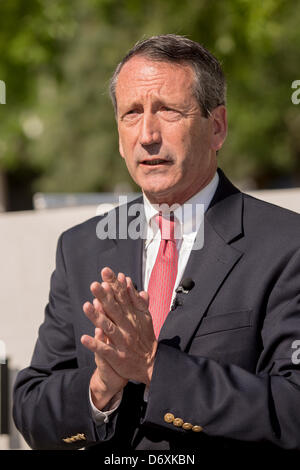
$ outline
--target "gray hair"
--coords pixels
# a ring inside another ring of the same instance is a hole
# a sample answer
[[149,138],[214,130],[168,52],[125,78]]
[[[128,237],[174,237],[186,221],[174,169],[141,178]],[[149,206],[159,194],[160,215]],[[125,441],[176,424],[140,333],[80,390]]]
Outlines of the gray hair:
[[134,56],[140,55],[155,61],[168,62],[191,65],[195,73],[195,95],[202,111],[203,116],[207,117],[213,109],[220,105],[225,105],[226,101],[226,84],[224,75],[219,61],[205,48],[202,45],[183,36],[172,34],[154,36],[138,42],[126,55],[116,68],[111,80],[109,89],[115,113],[117,113],[116,89],[118,77],[122,67],[126,62]]

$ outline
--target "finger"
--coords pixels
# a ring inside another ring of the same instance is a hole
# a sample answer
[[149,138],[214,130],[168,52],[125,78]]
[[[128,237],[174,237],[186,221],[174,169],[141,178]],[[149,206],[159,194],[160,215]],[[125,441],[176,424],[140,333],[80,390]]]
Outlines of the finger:
[[101,274],[102,280],[110,285],[112,289],[112,294],[117,294],[118,292],[122,287],[119,280],[119,274],[117,277],[116,275],[112,269],[108,267],[106,267],[101,270]]
[[138,295],[142,298],[147,306],[148,309],[149,306],[149,296],[148,292],[144,291],[140,291]]
[[125,314],[132,309],[130,307],[130,299],[127,292],[126,279],[125,274],[119,272],[117,276],[110,268],[106,267],[101,272],[102,278],[104,282],[108,282],[110,284],[115,300],[119,303]]
[[112,269],[108,267],[102,268],[101,275],[104,282],[108,282],[111,287],[115,300],[119,303],[125,314],[126,314],[132,310],[131,301],[128,295],[127,291],[126,278],[125,274],[119,272],[117,276]]
[[86,334],[81,336],[81,343],[91,351],[99,355],[100,355],[101,359],[105,359],[107,355],[116,354],[116,352],[115,347],[111,344],[107,344],[102,341],[99,340]]
[[[111,367],[103,357],[98,354],[95,354],[95,361],[97,366],[101,372],[102,380],[106,377],[105,371],[107,371],[107,367],[109,367],[109,371],[108,374],[111,374]],[[96,326],[95,330],[95,334],[94,338],[97,340],[101,341],[104,343],[109,344],[109,339],[105,335],[102,329]]]
[[101,276],[103,281],[106,282],[112,283],[116,282],[117,278],[116,274],[114,272],[111,268],[107,267],[106,267],[101,270]]
[[134,287],[132,281],[130,277],[126,277],[127,285],[127,289],[133,305],[135,309],[136,309],[142,312],[148,311],[149,297],[147,292],[143,291],[141,296]]
[[132,313],[133,309],[131,298],[128,292],[127,283],[126,277],[124,273],[118,273],[117,279],[118,281],[118,285],[114,292],[115,297],[122,307],[123,310],[125,315],[130,317]]
[[[108,365],[106,361],[103,358],[103,357],[100,358],[99,354],[95,354],[95,361],[97,366],[101,371],[102,377]],[[96,327],[95,330],[95,339],[103,342],[104,343],[109,344],[109,340],[105,335],[102,329],[98,327]]]
[[83,335],[81,338],[81,343],[87,348],[91,351],[95,353],[98,349],[98,340],[88,335]]
[[96,326],[97,326],[98,314],[93,305],[89,302],[85,302],[85,303],[83,306],[83,310],[86,315],[91,322]]
[[110,284],[105,281],[101,283],[95,282],[91,283],[91,291],[96,298],[97,298],[100,303],[105,314],[109,316],[111,320],[117,323],[121,321],[124,315],[122,309],[117,301],[116,301]]
[[96,309],[97,314],[101,314],[100,313],[105,315],[106,313],[102,304],[98,298],[94,298],[93,300],[93,304],[95,311]]
[[91,284],[90,289],[93,295],[101,301],[104,300],[109,301],[113,299],[113,294],[111,290],[108,290],[103,287],[108,285],[108,283],[100,283],[96,281]]
[[116,293],[120,299],[120,300],[124,302],[128,302],[130,300],[128,296],[127,289],[127,285],[125,273],[119,272],[117,278],[118,283],[117,287],[118,288],[114,290],[114,293]]
[[96,339],[108,344],[109,342],[109,340],[100,327],[96,327],[95,330],[95,339]]
[[105,342],[105,336],[102,329],[98,327],[96,327],[95,330],[95,338],[104,342]]

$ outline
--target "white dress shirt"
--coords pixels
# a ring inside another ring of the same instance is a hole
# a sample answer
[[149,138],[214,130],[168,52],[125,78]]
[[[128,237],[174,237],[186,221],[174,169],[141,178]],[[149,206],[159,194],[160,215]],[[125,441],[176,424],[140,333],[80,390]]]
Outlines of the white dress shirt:
[[[203,229],[203,215],[207,209],[215,193],[219,180],[218,172],[216,173],[210,183],[181,206],[174,208],[175,234],[177,250],[178,250],[178,270],[171,301],[170,308],[176,294],[176,290],[180,283],[189,258],[196,235],[199,229]],[[150,275],[156,259],[161,239],[161,233],[155,219],[158,214],[158,206],[151,204],[147,197],[143,194],[144,207],[147,226],[146,238],[144,243],[143,260],[143,279],[144,285],[143,289],[147,291]],[[97,409],[90,398],[94,421],[99,425],[104,422],[108,422],[109,415],[117,409],[121,401],[123,392],[121,391],[113,397],[103,411]],[[146,388],[143,400],[147,401],[148,390]]]

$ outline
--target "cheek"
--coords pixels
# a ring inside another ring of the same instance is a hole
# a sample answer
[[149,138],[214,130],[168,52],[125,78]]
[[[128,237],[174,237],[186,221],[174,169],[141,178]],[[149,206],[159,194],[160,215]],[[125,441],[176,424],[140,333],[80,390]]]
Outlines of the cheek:
[[120,152],[123,158],[128,159],[132,155],[134,147],[134,140],[132,135],[131,137],[131,133],[119,130],[119,146]]
[[211,144],[210,146],[211,140],[210,129],[206,128],[199,130],[199,128],[194,129],[196,128],[191,129],[190,138],[190,146],[194,154],[198,155],[198,158],[196,158],[196,162],[198,160],[203,160],[203,158],[208,158],[210,149],[211,149]]
[[163,143],[167,149],[169,149],[176,158],[177,162],[184,160],[185,156],[188,152],[190,147],[191,138],[188,132],[184,129],[182,125],[180,126],[173,126],[165,131],[162,135],[163,139]]

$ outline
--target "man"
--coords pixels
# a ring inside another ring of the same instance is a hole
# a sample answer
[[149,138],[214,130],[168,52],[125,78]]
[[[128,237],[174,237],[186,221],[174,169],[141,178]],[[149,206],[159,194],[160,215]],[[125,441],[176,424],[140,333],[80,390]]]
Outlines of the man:
[[[126,449],[198,449],[202,452],[227,448],[235,450],[241,447],[300,449],[300,367],[292,359],[294,341],[300,339],[300,221],[299,215],[247,196],[234,187],[217,167],[217,153],[226,138],[225,80],[218,61],[199,44],[177,35],[165,35],[151,38],[137,44],[119,64],[111,81],[111,90],[118,127],[120,152],[133,179],[142,188],[143,196],[125,207],[128,232],[126,237],[118,235],[123,221],[120,207],[110,213],[111,219],[117,221],[116,236],[104,238],[100,234],[104,217],[96,217],[65,232],[58,241],[56,269],[52,277],[50,297],[30,367],[19,373],[14,389],[14,420],[30,446],[36,449],[70,449],[85,448],[104,451]],[[130,227],[139,219],[147,237],[130,238]],[[193,208],[204,207],[204,220],[194,218],[193,210],[183,217],[181,208]],[[143,204],[139,214],[132,212],[133,204]],[[199,248],[200,233],[204,233],[204,245]]]

